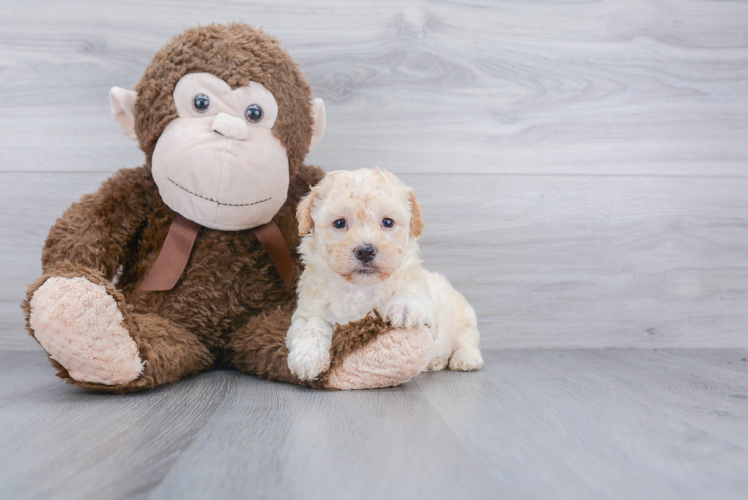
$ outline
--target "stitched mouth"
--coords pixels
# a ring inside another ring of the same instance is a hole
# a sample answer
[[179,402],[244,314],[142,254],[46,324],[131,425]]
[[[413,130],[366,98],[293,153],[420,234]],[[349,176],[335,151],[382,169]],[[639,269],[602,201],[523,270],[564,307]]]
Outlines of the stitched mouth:
[[189,190],[180,185],[173,180],[171,178],[167,177],[168,180],[176,186],[186,192],[194,196],[217,204],[223,206],[241,207],[246,206],[250,206],[262,203],[268,201],[273,198],[271,197],[265,199],[250,203],[242,204],[238,204],[224,203],[214,199],[200,195]]

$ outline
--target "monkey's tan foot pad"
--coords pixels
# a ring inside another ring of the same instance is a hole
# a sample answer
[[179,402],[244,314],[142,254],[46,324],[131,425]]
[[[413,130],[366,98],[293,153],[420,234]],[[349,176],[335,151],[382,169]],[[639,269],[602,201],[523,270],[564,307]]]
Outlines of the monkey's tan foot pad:
[[404,383],[423,371],[429,362],[433,336],[427,327],[415,329],[394,328],[380,335],[374,340],[361,349],[347,356],[343,361],[332,368],[327,380],[328,388],[344,390],[389,387]]
[[51,357],[63,366],[72,378],[79,381],[109,385],[125,384],[138,378],[143,369],[137,345],[123,325],[123,317],[114,298],[107,292],[104,286],[95,284],[82,277],[68,278],[52,277],[35,291],[30,301],[30,313],[29,322],[35,337]]

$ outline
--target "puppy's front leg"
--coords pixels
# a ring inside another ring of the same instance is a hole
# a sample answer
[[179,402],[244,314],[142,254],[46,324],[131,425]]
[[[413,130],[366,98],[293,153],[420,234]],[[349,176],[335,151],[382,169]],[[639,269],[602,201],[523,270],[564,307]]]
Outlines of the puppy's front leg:
[[287,333],[286,345],[289,349],[288,362],[289,368],[294,375],[300,379],[305,380],[315,379],[318,375],[328,370],[330,365],[330,350],[332,334],[332,328],[326,321],[319,317],[314,317],[306,319],[301,318],[293,321]]
[[383,312],[384,319],[390,322],[393,326],[409,328],[420,328],[426,326],[432,327],[435,325],[436,311],[436,306],[432,300],[399,294],[393,297],[385,306]]

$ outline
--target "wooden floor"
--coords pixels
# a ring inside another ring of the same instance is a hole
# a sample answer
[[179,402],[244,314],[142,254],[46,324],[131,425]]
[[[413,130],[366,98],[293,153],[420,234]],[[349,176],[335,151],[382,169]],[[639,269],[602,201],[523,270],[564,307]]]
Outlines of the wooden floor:
[[146,393],[122,396],[92,394],[53,378],[53,372],[41,352],[0,353],[0,498],[242,498],[369,499],[373,498],[496,499],[744,499],[748,488],[748,355],[747,349],[666,350],[511,350],[486,352],[486,367],[481,372],[424,374],[402,387],[383,390],[333,393],[309,390],[226,371],[212,372]]

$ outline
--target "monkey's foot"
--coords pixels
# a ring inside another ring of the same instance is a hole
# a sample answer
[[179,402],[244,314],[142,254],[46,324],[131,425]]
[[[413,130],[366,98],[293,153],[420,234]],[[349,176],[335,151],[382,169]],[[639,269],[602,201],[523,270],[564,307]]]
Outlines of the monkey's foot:
[[95,284],[83,277],[64,278],[52,277],[47,280],[34,292],[30,302],[29,324],[35,337],[51,357],[65,368],[74,380],[107,385],[125,384],[138,378],[143,371],[144,365],[139,355],[138,346],[124,326],[123,316],[115,300],[106,290],[104,286]]
[[345,390],[388,387],[404,383],[424,370],[429,361],[432,342],[432,334],[426,326],[421,328],[393,328],[381,334],[362,348],[351,353],[340,363],[333,366],[328,374],[327,388]]

